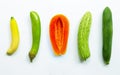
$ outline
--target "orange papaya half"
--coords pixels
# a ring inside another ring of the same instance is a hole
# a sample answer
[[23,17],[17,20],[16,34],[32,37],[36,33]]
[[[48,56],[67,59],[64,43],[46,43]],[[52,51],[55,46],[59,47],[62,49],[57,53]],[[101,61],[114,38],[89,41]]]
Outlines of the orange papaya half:
[[60,14],[56,15],[51,19],[49,30],[50,38],[54,53],[56,56],[64,55],[66,52],[67,43],[68,39],[69,31],[69,24],[68,20],[64,15]]

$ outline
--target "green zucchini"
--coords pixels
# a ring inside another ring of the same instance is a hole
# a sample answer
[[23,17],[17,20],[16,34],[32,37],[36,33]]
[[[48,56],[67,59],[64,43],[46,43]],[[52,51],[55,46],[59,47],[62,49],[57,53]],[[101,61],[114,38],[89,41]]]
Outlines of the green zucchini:
[[90,30],[92,21],[92,16],[90,12],[86,12],[82,18],[82,19],[79,26],[78,33],[78,53],[81,60],[83,61],[90,57],[89,42],[88,44]]
[[103,40],[103,47],[102,51],[103,57],[105,64],[109,64],[109,63],[111,56],[112,42],[113,29],[112,24],[112,13],[109,7],[106,7],[103,12],[102,21],[102,26]]

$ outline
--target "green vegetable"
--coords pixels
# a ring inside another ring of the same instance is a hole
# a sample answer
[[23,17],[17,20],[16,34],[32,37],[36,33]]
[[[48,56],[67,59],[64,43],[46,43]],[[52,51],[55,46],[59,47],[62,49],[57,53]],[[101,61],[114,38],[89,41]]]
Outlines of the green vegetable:
[[32,35],[33,39],[32,43],[32,47],[29,53],[29,56],[31,63],[32,61],[35,57],[38,52],[39,48],[40,39],[41,33],[41,25],[39,16],[35,11],[31,11],[30,14],[32,25]]
[[79,57],[82,59],[80,60],[85,60],[90,57],[89,43],[88,42],[90,30],[92,21],[92,16],[90,12],[86,12],[82,18],[82,19],[79,26],[78,35],[78,51]]
[[112,25],[112,13],[109,7],[106,7],[103,12],[102,24],[103,24],[102,30],[103,32],[103,52],[102,50],[103,54],[103,57],[105,64],[109,64],[110,59],[111,55],[112,41],[113,30]]

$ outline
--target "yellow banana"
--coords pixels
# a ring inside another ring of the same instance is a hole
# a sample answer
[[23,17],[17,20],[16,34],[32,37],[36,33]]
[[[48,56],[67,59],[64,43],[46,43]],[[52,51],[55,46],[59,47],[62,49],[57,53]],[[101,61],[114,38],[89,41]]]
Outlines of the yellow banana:
[[12,39],[10,47],[7,52],[8,55],[12,55],[17,49],[19,44],[19,32],[18,28],[17,23],[14,17],[11,17],[10,21],[10,25],[11,31]]

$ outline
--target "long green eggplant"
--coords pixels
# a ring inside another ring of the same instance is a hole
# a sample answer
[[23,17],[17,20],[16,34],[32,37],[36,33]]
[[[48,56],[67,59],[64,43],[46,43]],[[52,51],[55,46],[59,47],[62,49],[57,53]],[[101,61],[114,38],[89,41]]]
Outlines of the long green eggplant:
[[31,21],[32,25],[32,36],[33,40],[32,43],[32,47],[29,53],[29,56],[31,63],[33,59],[34,59],[38,52],[39,48],[40,39],[41,33],[41,24],[39,16],[35,11],[31,11],[30,14]]

